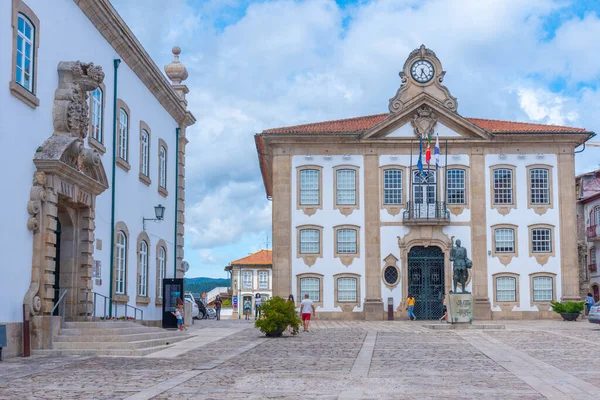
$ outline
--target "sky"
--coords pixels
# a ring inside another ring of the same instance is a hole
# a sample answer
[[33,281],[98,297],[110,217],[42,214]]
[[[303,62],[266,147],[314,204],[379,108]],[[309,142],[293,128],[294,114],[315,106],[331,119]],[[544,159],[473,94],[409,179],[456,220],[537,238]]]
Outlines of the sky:
[[[463,116],[583,127],[600,134],[600,2],[593,0],[304,0],[249,1],[245,0],[146,0],[142,3],[138,0],[110,0],[153,59],[161,68],[172,60],[171,46],[181,46],[181,61],[188,67],[188,106],[198,121],[187,130],[186,169],[185,258],[192,266],[186,276],[227,277],[223,269],[230,262],[271,245],[271,203],[267,200],[258,164],[253,135],[269,128],[387,112],[388,102],[400,85],[399,73],[409,53],[423,43],[437,54],[446,72],[444,83],[458,100],[458,112]],[[576,173],[600,168],[600,148],[589,148],[576,156]]]

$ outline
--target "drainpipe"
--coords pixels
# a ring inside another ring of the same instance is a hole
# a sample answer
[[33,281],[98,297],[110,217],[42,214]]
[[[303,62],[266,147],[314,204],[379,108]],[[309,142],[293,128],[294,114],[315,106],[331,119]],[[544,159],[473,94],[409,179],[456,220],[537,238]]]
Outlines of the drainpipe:
[[176,278],[177,264],[177,243],[178,215],[178,169],[179,159],[178,161],[179,153],[179,141],[180,129],[178,126],[176,129],[176,155],[175,162],[176,160],[175,170],[176,174],[175,181],[175,219],[174,228],[175,226],[174,233],[174,278]]
[[[117,145],[117,104],[118,72],[118,68],[121,61],[120,59],[113,59],[114,67],[114,87],[113,110],[113,136],[112,167],[111,190],[111,225],[110,256],[110,269],[109,296],[112,300],[114,273],[114,261],[115,215],[115,193],[116,167]],[[112,301],[109,307],[109,317],[112,317],[112,310],[113,306]]]

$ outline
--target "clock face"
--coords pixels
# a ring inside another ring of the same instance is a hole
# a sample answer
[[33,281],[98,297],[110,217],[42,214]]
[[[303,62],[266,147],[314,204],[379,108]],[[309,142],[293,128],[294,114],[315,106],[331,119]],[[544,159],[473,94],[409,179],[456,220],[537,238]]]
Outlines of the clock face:
[[427,82],[433,78],[434,72],[434,67],[429,61],[425,60],[418,60],[412,64],[411,69],[411,75],[417,82],[422,83]]

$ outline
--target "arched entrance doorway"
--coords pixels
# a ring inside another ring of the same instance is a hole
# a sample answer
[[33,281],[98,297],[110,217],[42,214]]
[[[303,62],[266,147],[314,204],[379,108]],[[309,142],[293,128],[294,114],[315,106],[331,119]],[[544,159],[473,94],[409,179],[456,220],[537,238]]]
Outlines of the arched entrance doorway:
[[442,296],[444,292],[445,283],[444,258],[444,252],[438,247],[434,246],[428,247],[416,246],[411,248],[408,254],[408,293],[413,295],[416,301],[414,310],[416,318],[421,320],[434,319],[439,319],[443,314]]
[[594,300],[597,302],[600,301],[600,287],[597,285],[593,285],[592,287]]

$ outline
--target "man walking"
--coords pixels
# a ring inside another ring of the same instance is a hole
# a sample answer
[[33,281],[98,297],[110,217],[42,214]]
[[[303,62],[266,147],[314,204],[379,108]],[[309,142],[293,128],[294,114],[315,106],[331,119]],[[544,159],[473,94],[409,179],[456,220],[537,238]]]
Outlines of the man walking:
[[309,322],[310,322],[311,312],[314,317],[315,312],[315,308],[312,301],[309,298],[309,294],[305,294],[304,300],[302,300],[300,308],[301,312],[301,317],[302,319],[304,332],[308,332]]
[[218,294],[214,303],[216,314],[216,320],[218,321],[220,320],[220,316],[222,304],[221,298]]

